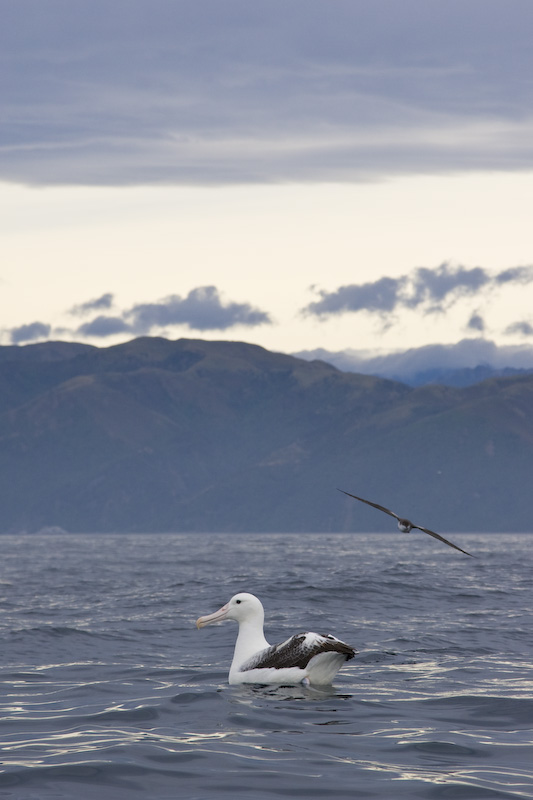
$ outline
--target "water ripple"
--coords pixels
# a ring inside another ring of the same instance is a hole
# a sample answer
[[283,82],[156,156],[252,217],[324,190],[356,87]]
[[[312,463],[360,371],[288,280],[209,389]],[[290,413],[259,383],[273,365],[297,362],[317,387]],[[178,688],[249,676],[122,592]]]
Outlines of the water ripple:
[[[62,537],[36,536],[22,544],[14,537],[3,537],[0,679],[4,687],[0,702],[1,796],[18,800],[169,798],[266,800],[274,797],[401,798],[500,800],[533,797],[533,644],[531,640],[533,537],[464,537],[484,553],[484,559],[461,559],[422,540],[416,553],[403,546],[403,537],[347,536],[159,536]],[[268,634],[276,641],[305,626],[328,630],[353,643],[359,651],[330,688],[229,686],[226,681],[236,630],[230,624],[197,632],[193,619],[219,605],[240,588],[257,592],[267,607]]]

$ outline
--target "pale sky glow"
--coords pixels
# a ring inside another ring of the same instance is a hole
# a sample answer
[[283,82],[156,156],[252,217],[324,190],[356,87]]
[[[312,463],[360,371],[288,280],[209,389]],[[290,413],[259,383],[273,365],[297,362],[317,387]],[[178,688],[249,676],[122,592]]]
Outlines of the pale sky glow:
[[[400,276],[418,266],[437,267],[443,260],[497,272],[511,266],[531,263],[530,212],[533,202],[533,180],[530,173],[401,178],[369,184],[254,186],[206,188],[178,187],[93,188],[71,187],[40,189],[2,185],[0,192],[2,211],[2,317],[4,329],[38,320],[48,322],[57,328],[74,326],[66,310],[110,291],[120,309],[142,302],[155,302],[171,294],[186,294],[196,286],[215,285],[227,299],[251,304],[272,314],[273,324],[247,330],[232,328],[232,336],[280,350],[397,347],[399,335],[405,348],[433,341],[453,342],[464,335],[464,327],[472,311],[481,307],[497,340],[514,319],[529,316],[533,291],[509,285],[482,297],[462,300],[451,312],[424,317],[415,311],[402,312],[397,323],[384,332],[381,322],[365,314],[344,314],[324,321],[302,316],[300,310],[317,296],[310,287],[331,291],[341,285],[370,282],[383,275]],[[169,336],[196,335],[183,325],[167,330]],[[228,338],[225,331],[203,331],[206,338]],[[120,335],[107,343],[128,338]]]
[[[532,5],[520,1],[435,4],[407,0],[403,17],[389,0],[380,0],[375,14],[365,2],[258,2],[254,9],[239,0],[218,5],[202,0],[194,11],[188,3],[154,0],[150,17],[141,1],[84,4],[74,0],[68,16],[59,0],[23,0],[9,11],[2,59],[10,77],[4,134],[0,139],[0,248],[1,344],[62,338],[106,346],[141,334],[247,340],[275,350],[403,349],[482,336],[501,346],[532,343],[526,324],[533,326],[533,272],[502,273],[518,267],[533,267],[531,216],[533,201],[532,91],[526,77],[533,65],[526,24],[533,22]],[[354,296],[370,298],[368,309],[355,306],[326,314],[308,313],[322,296],[335,297],[347,287]],[[426,301],[406,302],[405,287],[415,281],[424,267]],[[386,278],[403,291],[386,308],[379,281]],[[439,273],[448,287],[437,312],[430,293]],[[72,308],[112,294],[107,306],[72,314]],[[474,292],[470,270],[481,267],[482,280]],[[124,58],[135,50],[137,57],[125,71]],[[285,13],[281,39],[275,20]]]

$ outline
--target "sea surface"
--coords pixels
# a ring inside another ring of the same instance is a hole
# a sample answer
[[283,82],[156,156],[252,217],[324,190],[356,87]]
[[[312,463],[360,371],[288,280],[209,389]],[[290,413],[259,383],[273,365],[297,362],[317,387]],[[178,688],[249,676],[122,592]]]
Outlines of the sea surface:
[[[0,797],[23,799],[184,799],[363,798],[500,799],[533,798],[533,535],[455,534],[451,539],[477,556],[471,559],[421,533],[397,534],[268,535],[49,535],[0,537],[0,749]],[[331,632],[356,647],[359,654],[340,671],[332,688],[228,686],[227,677],[237,630],[233,621],[196,630],[195,619],[222,606],[236,591],[257,593],[266,608],[266,637],[272,644],[300,631]]]

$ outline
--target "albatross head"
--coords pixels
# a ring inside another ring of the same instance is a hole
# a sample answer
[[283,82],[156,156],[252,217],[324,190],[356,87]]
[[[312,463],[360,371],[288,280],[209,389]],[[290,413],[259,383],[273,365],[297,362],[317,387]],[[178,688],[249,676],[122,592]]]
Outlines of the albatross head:
[[242,592],[235,595],[223,606],[216,612],[200,617],[196,622],[197,628],[199,629],[209,624],[225,620],[235,620],[240,623],[247,621],[258,620],[262,623],[264,615],[263,607],[259,599],[251,593]]

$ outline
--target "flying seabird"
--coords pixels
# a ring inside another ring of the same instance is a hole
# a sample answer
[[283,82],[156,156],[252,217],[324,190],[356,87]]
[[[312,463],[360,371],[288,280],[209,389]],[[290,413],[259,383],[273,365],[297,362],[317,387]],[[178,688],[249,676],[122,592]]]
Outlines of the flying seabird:
[[400,531],[408,533],[413,529],[418,529],[443,542],[453,548],[469,556],[473,557],[471,554],[449,541],[441,535],[422,526],[416,525],[409,520],[398,516],[397,514],[383,506],[339,489],[344,494],[376,508],[397,519],[398,523],[398,527]]
[[329,685],[344,663],[354,657],[356,650],[332,635],[325,635],[309,632],[296,634],[280,644],[270,646],[263,634],[264,611],[262,603],[254,594],[243,592],[235,595],[216,612],[199,618],[196,623],[198,629],[215,622],[230,619],[240,623],[233,659],[229,673],[229,684],[247,683],[295,685],[300,683],[322,685]]

